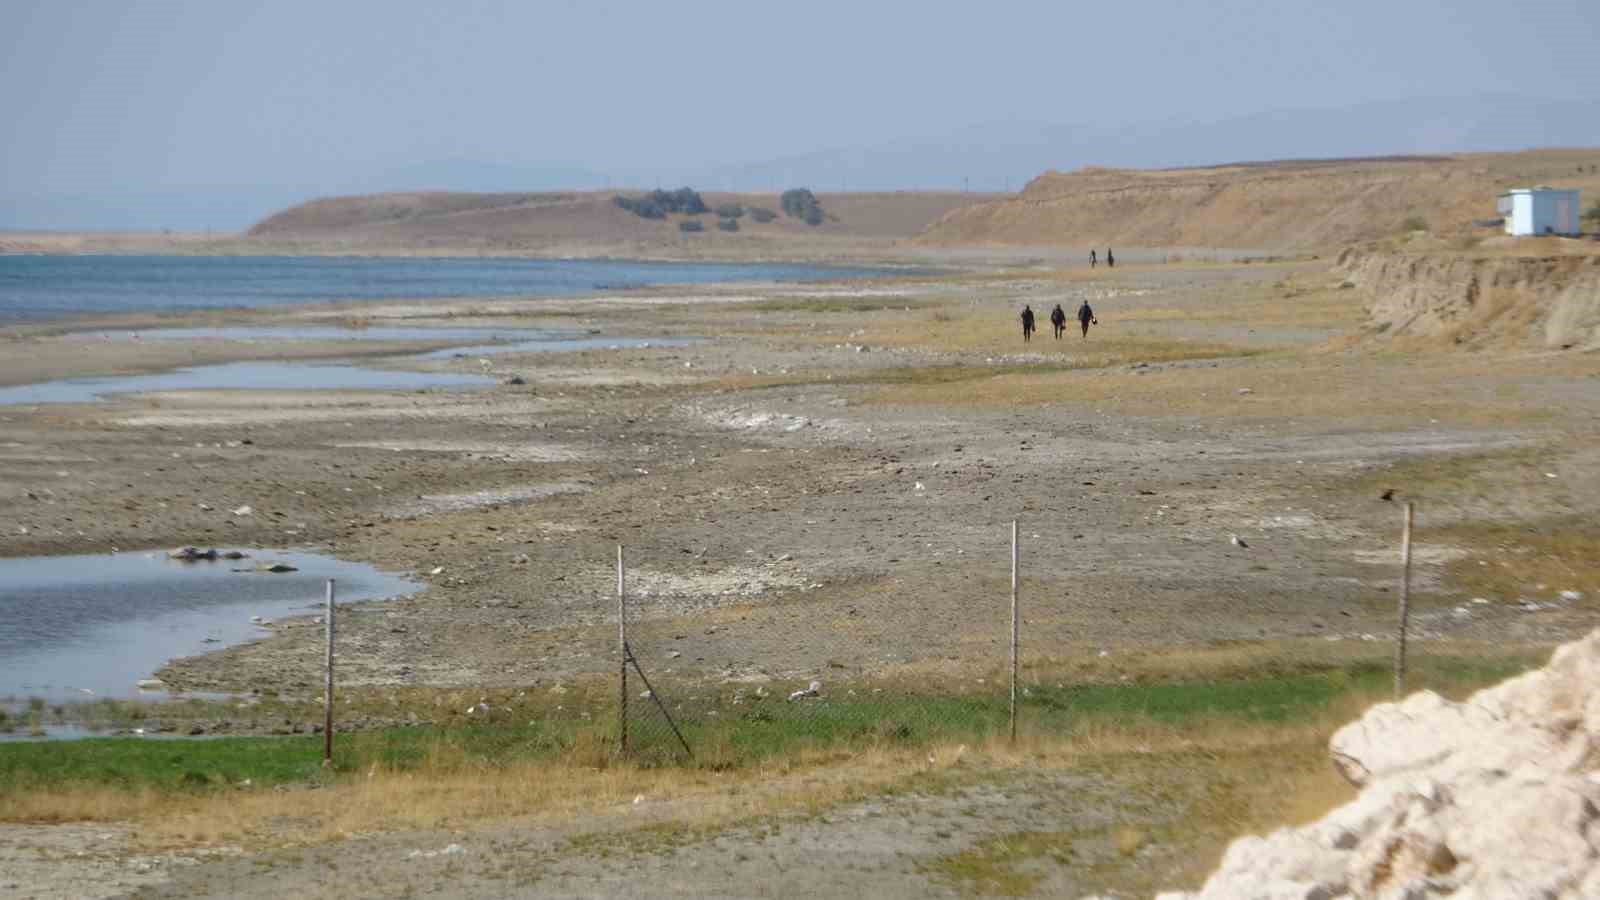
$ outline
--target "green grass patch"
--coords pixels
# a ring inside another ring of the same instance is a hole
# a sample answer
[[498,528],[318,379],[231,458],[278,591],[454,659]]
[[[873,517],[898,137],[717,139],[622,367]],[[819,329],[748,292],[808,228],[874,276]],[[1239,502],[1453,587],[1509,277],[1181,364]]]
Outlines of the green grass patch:
[[238,784],[247,780],[260,786],[313,782],[324,778],[320,764],[321,737],[227,738],[200,740],[138,739],[113,738],[44,742],[16,742],[0,744],[0,793],[72,785],[100,785],[180,791],[195,791]]
[[[112,738],[69,741],[0,743],[0,793],[88,785],[192,792],[250,785],[316,784],[372,770],[458,772],[542,759],[581,759],[586,765],[607,766],[617,745],[613,717],[600,708],[591,719],[532,719],[514,723],[390,728],[337,736],[332,771],[321,768],[321,736],[184,739]],[[846,754],[866,747],[980,740],[1008,729],[1009,697],[992,686],[978,693],[925,693],[839,684],[819,698],[787,702],[779,692],[733,704],[730,698],[669,706],[694,752],[692,765],[721,770],[749,766],[804,750],[831,749]],[[1019,700],[1019,725],[1028,733],[1068,736],[1095,726],[1157,724],[1203,729],[1219,721],[1285,723],[1316,717],[1344,698],[1383,699],[1391,679],[1387,666],[1371,663],[1319,672],[1256,677],[1117,683],[1029,684]],[[1419,656],[1412,663],[1409,687],[1430,687],[1456,697],[1540,663],[1531,656],[1480,659]],[[636,704],[629,710],[630,757],[647,766],[686,762],[666,721],[651,704]]]

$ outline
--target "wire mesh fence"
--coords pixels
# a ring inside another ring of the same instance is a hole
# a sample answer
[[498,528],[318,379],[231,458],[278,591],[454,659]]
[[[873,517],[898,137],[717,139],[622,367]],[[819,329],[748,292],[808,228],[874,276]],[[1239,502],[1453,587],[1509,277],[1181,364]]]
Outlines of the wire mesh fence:
[[770,600],[730,587],[727,602],[685,601],[670,579],[654,576],[647,560],[637,560],[619,576],[619,658],[629,661],[619,717],[619,749],[638,760],[667,762],[692,757],[714,763],[719,757],[744,758],[806,742],[821,746],[859,740],[910,741],[947,733],[974,737],[1014,734],[1017,699],[1035,693],[1016,678],[1014,647],[1021,616],[1014,616],[1015,572],[1008,588],[1002,581],[992,601],[974,604],[956,625],[920,635],[918,647],[907,648],[905,632],[880,606],[809,598],[803,589]]
[[[1009,528],[1009,561],[996,552],[995,577],[986,579],[987,595],[966,606],[960,621],[938,630],[918,629],[917,647],[907,648],[906,618],[918,615],[915,609],[819,602],[785,591],[776,600],[752,599],[731,589],[728,603],[685,604],[667,579],[644,577],[631,590],[623,578],[619,547],[619,660],[627,661],[626,688],[618,718],[619,748],[632,758],[647,761],[742,759],[808,742],[821,746],[863,740],[914,741],[937,737],[1017,739],[1019,727],[1030,733],[1061,733],[1074,727],[1074,713],[1091,714],[1109,695],[1106,687],[1059,677],[1060,659],[1074,651],[1056,624],[1065,620],[1070,599],[1049,591],[1030,597],[1016,522]],[[1402,581],[1393,673],[1397,695],[1404,686],[1412,506],[1406,503],[1402,547]]]
[[[867,582],[830,592],[796,574],[804,571],[781,556],[764,565],[717,569],[713,579],[686,577],[680,559],[653,567],[649,559],[631,560],[616,547],[614,596],[585,595],[594,624],[614,622],[602,670],[547,689],[552,702],[532,713],[555,747],[570,747],[587,740],[644,765],[733,763],[793,751],[798,747],[954,738],[972,740],[1069,731],[1081,716],[1128,703],[1155,715],[1178,694],[1131,696],[1141,686],[1079,679],[1061,662],[1082,649],[1063,639],[1073,598],[1043,588],[1030,596],[1022,536],[1012,522],[1008,542],[994,541],[992,565],[962,565],[963,578],[976,578],[962,596],[959,616],[910,627],[919,616],[932,617],[934,604],[902,591],[875,596]],[[1405,686],[1412,509],[1405,503],[1393,677],[1397,695]],[[324,758],[332,755],[336,605],[332,580],[327,583]],[[495,722],[490,705],[480,702],[464,713],[473,721]],[[934,575],[920,583],[936,591],[947,582]]]

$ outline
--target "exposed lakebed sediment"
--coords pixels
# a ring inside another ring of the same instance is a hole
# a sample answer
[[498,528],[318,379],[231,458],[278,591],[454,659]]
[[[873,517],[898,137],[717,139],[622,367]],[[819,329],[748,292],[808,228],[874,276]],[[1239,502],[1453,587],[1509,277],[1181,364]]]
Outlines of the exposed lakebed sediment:
[[[297,546],[417,577],[424,590],[399,604],[356,604],[341,625],[340,683],[353,692],[554,692],[615,671],[615,545],[626,544],[635,593],[630,642],[661,691],[704,696],[761,680],[773,691],[881,677],[970,677],[1004,661],[1007,530],[1013,515],[1023,519],[1028,646],[1063,654],[1133,647],[1284,638],[1354,640],[1387,632],[1391,609],[1375,593],[1392,580],[1392,505],[1349,495],[1340,485],[1409,457],[1503,450],[1505,432],[1454,419],[1413,428],[1362,412],[1274,414],[1296,366],[1313,365],[1352,397],[1387,377],[1314,359],[1116,360],[1123,341],[1142,349],[1177,335],[1210,346],[1235,340],[1236,326],[1167,313],[1238,281],[1282,279],[1282,269],[1131,272],[1114,285],[1018,280],[671,291],[546,304],[536,316],[509,303],[387,303],[363,310],[375,322],[448,317],[464,328],[522,327],[583,332],[596,345],[489,357],[493,383],[470,389],[169,391],[86,404],[0,408],[0,500],[6,511],[0,551],[12,555],[84,552],[116,546]],[[263,639],[168,663],[160,676],[180,690],[319,695],[321,630],[292,624]],[[1094,291],[1102,325],[1086,342],[931,342],[912,339],[974,309],[1011,321],[1019,300],[1044,310],[1072,291]],[[1582,609],[1519,611],[1512,595],[1479,606],[1451,595],[1434,632],[1541,640],[1567,629]],[[483,359],[459,350],[368,364],[483,376]],[[1211,391],[1206,420],[1128,404],[1154,390],[1177,400]],[[1012,403],[1007,392],[1038,376],[1060,382],[1052,402]],[[96,349],[137,365],[157,342],[121,340]],[[1443,585],[1438,566],[1419,558],[1418,595]],[[1579,468],[1542,486],[1586,484]],[[1563,386],[1560,403],[1591,402]],[[243,355],[261,348],[224,341]]]

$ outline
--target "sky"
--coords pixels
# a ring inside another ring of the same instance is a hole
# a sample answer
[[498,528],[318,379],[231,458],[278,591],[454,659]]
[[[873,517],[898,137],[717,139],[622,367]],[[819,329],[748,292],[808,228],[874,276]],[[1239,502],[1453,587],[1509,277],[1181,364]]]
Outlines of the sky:
[[[323,194],[399,189],[522,189],[674,186],[696,178],[708,187],[770,189],[787,178],[816,180],[823,188],[1015,187],[1044,168],[1085,164],[1189,164],[1317,153],[1309,138],[1285,140],[1300,122],[1338,121],[1357,131],[1350,145],[1369,152],[1414,151],[1423,138],[1437,151],[1520,147],[1546,140],[1600,144],[1600,116],[1522,137],[1483,129],[1509,109],[1540,110],[1539,123],[1583,111],[1600,79],[1600,4],[1592,0],[1387,0],[1122,0],[1114,3],[809,0],[805,2],[362,0],[0,0],[0,228],[236,228],[289,203]],[[1407,104],[1445,111],[1424,132],[1410,127]]]

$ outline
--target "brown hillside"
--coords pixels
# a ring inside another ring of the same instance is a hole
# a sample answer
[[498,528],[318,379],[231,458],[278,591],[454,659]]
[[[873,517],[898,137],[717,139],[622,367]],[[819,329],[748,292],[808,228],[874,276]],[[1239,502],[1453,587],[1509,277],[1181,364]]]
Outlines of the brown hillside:
[[1585,189],[1585,205],[1600,195],[1600,150],[1533,150],[1522,153],[1250,163],[1180,170],[1132,170],[1091,167],[1068,173],[1051,171],[1031,181],[1019,195],[950,211],[928,228],[919,241],[935,245],[1126,246],[1292,249],[1331,248],[1393,235],[1415,216],[1435,231],[1448,233],[1470,229],[1472,221],[1496,217],[1496,196],[1506,188],[1544,184]]
[[[738,232],[720,232],[715,212],[694,216],[672,215],[663,220],[643,218],[614,205],[616,195],[638,196],[643,191],[522,194],[398,193],[319,199],[282,211],[260,222],[249,231],[248,239],[257,243],[315,245],[326,249],[420,250],[555,251],[561,252],[706,249],[769,248],[799,241],[824,243],[854,239],[911,239],[937,218],[959,207],[992,198],[985,194],[904,192],[817,194],[828,220],[815,227],[780,214],[769,223],[758,223],[748,214],[738,219]],[[780,211],[778,195],[703,192],[702,199],[713,210],[727,203]],[[700,220],[705,230],[691,235],[680,232],[679,223],[691,218]]]

